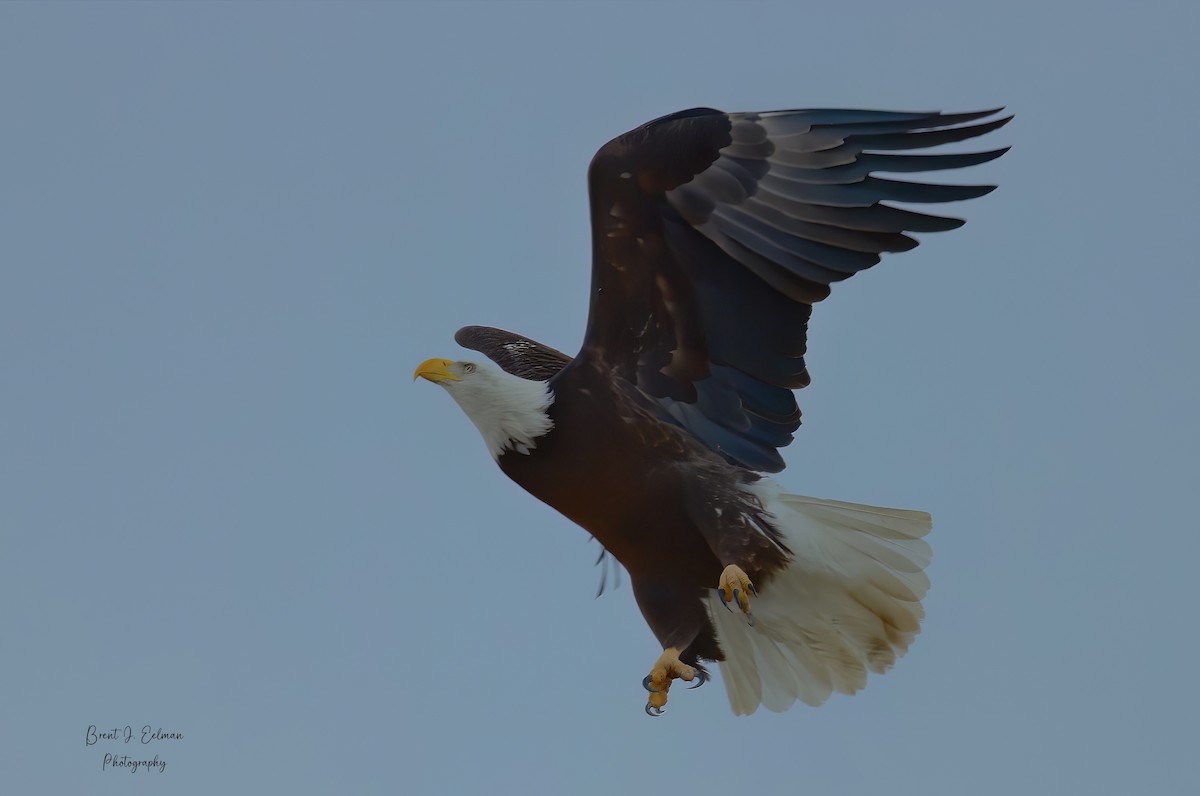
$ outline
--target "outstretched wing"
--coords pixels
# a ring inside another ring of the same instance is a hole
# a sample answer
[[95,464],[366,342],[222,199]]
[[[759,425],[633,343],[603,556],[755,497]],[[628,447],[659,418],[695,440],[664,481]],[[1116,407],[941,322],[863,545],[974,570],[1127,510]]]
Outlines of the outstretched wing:
[[989,193],[994,187],[918,183],[881,178],[874,174],[936,171],[976,165],[999,157],[1006,149],[967,154],[906,154],[910,151],[965,140],[1002,127],[1012,116],[981,122],[999,111],[952,114],[810,109],[746,114],[695,108],[661,118],[608,142],[595,156],[588,171],[594,256],[588,329],[577,361],[602,365],[659,401],[678,422],[710,447],[742,466],[771,473],[785,467],[777,449],[789,443],[801,417],[792,391],[810,383],[804,360],[810,305],[828,296],[831,285],[879,262],[881,253],[911,250],[918,242],[904,233],[942,231],[962,226],[961,220],[899,209],[885,202],[930,203],[964,200]]
[[510,374],[527,379],[539,381],[548,380],[557,374],[571,361],[571,357],[543,344],[518,334],[495,328],[480,326],[467,326],[458,330],[455,335],[455,341],[462,346],[482,353]]

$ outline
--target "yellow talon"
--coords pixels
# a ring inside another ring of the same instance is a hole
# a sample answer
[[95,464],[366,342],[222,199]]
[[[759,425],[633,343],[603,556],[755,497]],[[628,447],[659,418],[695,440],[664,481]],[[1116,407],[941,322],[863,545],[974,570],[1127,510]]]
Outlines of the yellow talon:
[[646,712],[653,716],[659,715],[668,700],[668,693],[673,680],[680,679],[691,681],[702,675],[696,668],[682,663],[679,658],[680,649],[674,647],[665,649],[647,677],[643,681],[643,686],[650,692],[646,706]]
[[749,598],[750,594],[757,594],[755,588],[746,573],[739,567],[731,564],[724,569],[719,580],[719,588],[723,602],[728,603],[735,602],[744,614],[750,614],[750,603]]

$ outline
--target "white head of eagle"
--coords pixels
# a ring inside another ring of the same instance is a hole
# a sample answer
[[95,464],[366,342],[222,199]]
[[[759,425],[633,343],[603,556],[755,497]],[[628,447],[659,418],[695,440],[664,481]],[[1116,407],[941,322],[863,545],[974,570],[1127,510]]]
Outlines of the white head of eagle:
[[445,388],[479,430],[493,458],[497,458],[509,449],[527,455],[536,445],[537,440],[551,430],[553,422],[548,415],[548,409],[553,402],[553,394],[546,381],[534,381],[514,376],[490,364],[436,359],[424,361],[416,370],[414,378],[423,378]]

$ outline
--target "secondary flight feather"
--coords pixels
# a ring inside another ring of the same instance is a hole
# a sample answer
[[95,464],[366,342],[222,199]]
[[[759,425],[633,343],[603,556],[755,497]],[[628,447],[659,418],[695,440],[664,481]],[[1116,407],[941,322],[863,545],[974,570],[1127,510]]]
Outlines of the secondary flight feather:
[[427,359],[414,374],[444,387],[473,421],[505,475],[588,531],[627,569],[638,606],[663,649],[644,680],[647,714],[661,714],[675,679],[702,685],[710,676],[705,663],[717,660],[734,713],[787,709],[797,700],[818,706],[834,691],[851,694],[894,664],[919,632],[927,588],[929,514],[789,495],[766,475],[785,468],[779,449],[789,444],[801,421],[794,391],[810,383],[804,356],[812,305],[828,297],[832,284],[879,263],[882,253],[907,251],[918,244],[911,234],[961,227],[962,220],[893,206],[958,201],[985,195],[995,187],[915,182],[876,175],[944,171],[982,164],[1004,154],[1005,148],[969,153],[932,153],[920,151],[985,135],[1010,121],[997,110],[957,114],[822,109],[733,114],[701,107],[664,116],[611,140],[596,153],[588,172],[592,237],[592,278],[585,340],[574,358],[510,331],[474,326],[458,330],[455,341],[497,363]]

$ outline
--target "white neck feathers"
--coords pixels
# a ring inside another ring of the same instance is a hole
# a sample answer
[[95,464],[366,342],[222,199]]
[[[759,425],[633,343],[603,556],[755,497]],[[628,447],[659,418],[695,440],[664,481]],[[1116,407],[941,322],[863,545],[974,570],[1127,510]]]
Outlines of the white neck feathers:
[[534,381],[523,379],[491,366],[481,364],[461,381],[443,384],[479,430],[493,459],[510,450],[527,455],[536,445],[538,438],[548,433],[554,424],[546,412],[553,402],[553,394],[546,381]]

